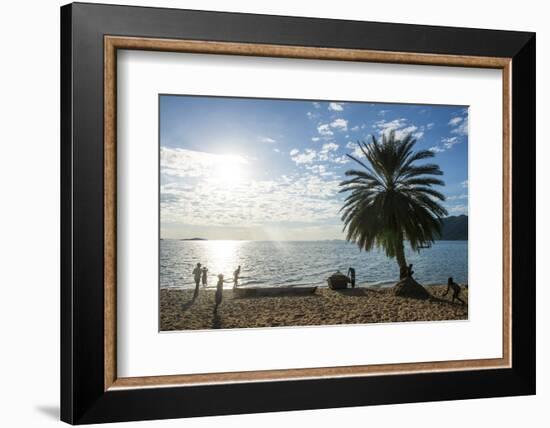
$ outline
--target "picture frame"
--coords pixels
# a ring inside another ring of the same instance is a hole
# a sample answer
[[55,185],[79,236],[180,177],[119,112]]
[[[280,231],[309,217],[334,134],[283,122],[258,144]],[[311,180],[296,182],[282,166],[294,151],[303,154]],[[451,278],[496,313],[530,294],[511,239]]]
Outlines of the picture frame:
[[[535,37],[533,33],[305,18],[74,3],[61,7],[61,420],[77,424],[355,406],[535,394]],[[455,66],[500,69],[503,74],[503,279],[503,356],[497,360],[454,361],[295,369],[128,378],[117,377],[116,210],[117,50],[134,50],[402,64]]]

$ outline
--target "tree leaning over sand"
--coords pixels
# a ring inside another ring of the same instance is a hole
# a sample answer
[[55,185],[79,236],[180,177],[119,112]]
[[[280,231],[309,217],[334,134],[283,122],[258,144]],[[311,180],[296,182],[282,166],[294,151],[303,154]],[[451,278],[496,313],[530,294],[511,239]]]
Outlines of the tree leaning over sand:
[[356,243],[361,249],[370,250],[375,246],[383,248],[387,256],[396,259],[400,269],[400,279],[407,276],[407,263],[404,251],[404,240],[408,241],[412,249],[417,251],[423,246],[434,241],[441,233],[441,220],[448,212],[439,202],[445,200],[445,196],[433,188],[433,186],[444,186],[444,182],[437,177],[443,174],[437,164],[425,164],[417,165],[416,162],[434,157],[434,152],[427,150],[413,151],[416,140],[410,133],[397,140],[394,131],[378,139],[373,136],[371,143],[358,142],[359,147],[366,160],[349,154],[347,156],[357,163],[362,169],[350,169],[344,174],[350,179],[340,182],[341,192],[348,193],[341,211],[347,240]]

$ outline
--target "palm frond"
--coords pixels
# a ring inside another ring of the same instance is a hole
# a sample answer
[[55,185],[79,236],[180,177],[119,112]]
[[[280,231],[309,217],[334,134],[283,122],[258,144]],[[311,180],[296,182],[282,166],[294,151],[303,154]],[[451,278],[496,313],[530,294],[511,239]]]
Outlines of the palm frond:
[[347,241],[356,243],[360,248],[368,251],[374,247],[381,247],[389,257],[395,257],[398,249],[405,238],[414,250],[418,250],[422,245],[432,241],[441,234],[441,219],[448,214],[440,202],[445,200],[445,196],[433,187],[444,186],[444,181],[435,177],[444,175],[439,166],[433,163],[416,164],[420,161],[433,158],[435,154],[428,150],[413,151],[416,140],[410,133],[397,140],[394,130],[378,139],[373,136],[371,143],[357,142],[363,157],[347,154],[362,169],[349,169],[345,174],[348,178],[340,183],[340,192],[347,194],[340,212]]

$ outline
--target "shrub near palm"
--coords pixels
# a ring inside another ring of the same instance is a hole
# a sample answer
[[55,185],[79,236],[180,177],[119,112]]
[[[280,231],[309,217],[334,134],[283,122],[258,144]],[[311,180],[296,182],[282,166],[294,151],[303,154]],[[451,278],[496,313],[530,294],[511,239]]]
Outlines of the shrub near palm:
[[378,139],[373,136],[371,143],[357,142],[365,159],[348,154],[361,168],[346,171],[347,180],[341,182],[341,192],[348,193],[341,211],[347,240],[355,243],[362,249],[368,251],[375,247],[383,248],[387,256],[396,259],[400,273],[399,294],[420,297],[427,297],[429,293],[408,275],[408,267],[404,250],[404,240],[408,241],[411,248],[416,251],[434,241],[441,233],[441,220],[448,213],[441,203],[446,198],[433,186],[444,186],[444,182],[438,177],[444,174],[437,164],[430,163],[418,164],[418,162],[435,156],[434,152],[427,150],[413,151],[416,141],[410,133],[399,140],[392,131]]

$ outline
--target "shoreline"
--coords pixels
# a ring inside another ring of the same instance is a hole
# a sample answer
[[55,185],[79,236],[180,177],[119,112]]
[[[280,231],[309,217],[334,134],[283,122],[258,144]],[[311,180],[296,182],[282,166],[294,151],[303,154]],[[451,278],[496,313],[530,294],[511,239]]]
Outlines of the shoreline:
[[[328,325],[426,321],[468,320],[468,305],[462,305],[458,302],[451,303],[450,293],[443,297],[446,285],[425,286],[433,297],[423,300],[395,296],[391,287],[374,287],[358,286],[342,290],[332,290],[326,286],[318,288],[314,294],[306,296],[246,297],[236,297],[231,289],[223,289],[223,300],[216,315],[213,311],[215,304],[215,288],[200,288],[198,298],[193,302],[193,289],[161,288],[159,301],[160,317],[160,331],[197,330]],[[468,287],[461,287],[460,297],[468,303]]]
[[[275,285],[275,286],[259,284],[248,284],[240,285],[237,287],[242,289],[251,288],[293,288],[308,287],[329,288],[325,280],[325,282],[318,284],[312,283],[281,285]],[[379,283],[360,283],[356,284],[355,289],[371,289],[375,290],[386,289],[391,289],[396,284],[396,280]],[[160,286],[159,290],[170,290],[193,291],[195,287],[194,285],[186,285],[184,286],[175,286],[167,287]],[[426,284],[422,283],[422,286],[428,289],[435,287],[445,287],[447,286],[440,283],[430,283]],[[205,288],[201,283],[200,290],[211,291],[211,290],[215,291],[216,289],[215,285],[207,285]],[[468,283],[459,283],[460,287],[467,290],[468,288]],[[224,292],[231,290],[233,290],[233,285],[224,288]]]

